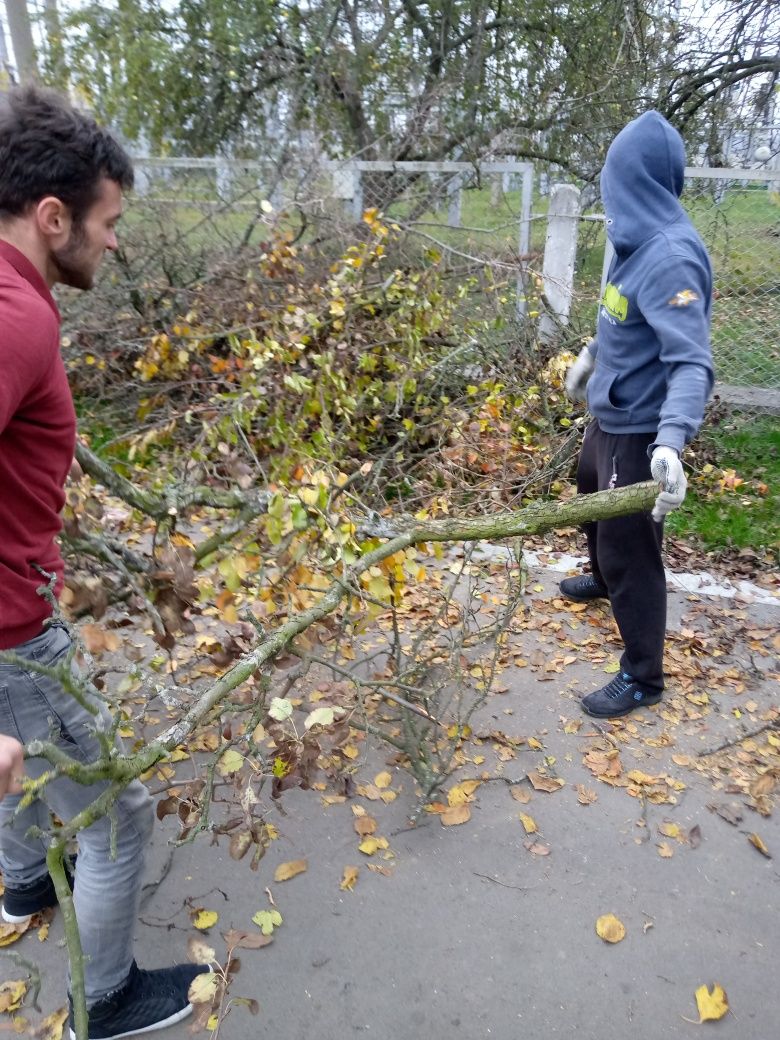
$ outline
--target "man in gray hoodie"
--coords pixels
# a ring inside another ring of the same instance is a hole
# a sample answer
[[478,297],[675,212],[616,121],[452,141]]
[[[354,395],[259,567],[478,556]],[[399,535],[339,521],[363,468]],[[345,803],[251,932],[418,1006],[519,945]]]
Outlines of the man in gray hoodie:
[[584,348],[566,376],[566,390],[573,400],[586,400],[593,419],[585,431],[577,472],[578,492],[590,493],[653,478],[661,488],[652,512],[585,524],[592,573],[565,579],[560,590],[569,600],[584,601],[608,597],[625,647],[615,679],[582,699],[583,710],[594,717],[615,717],[660,701],[664,686],[663,652],[666,624],[666,585],[661,549],[664,516],[683,502],[687,484],[680,457],[683,449],[698,431],[714,379],[709,333],[713,275],[706,249],[679,201],[684,179],[685,155],[682,138],[659,113],[650,111],[628,124],[611,144],[601,176],[601,192],[607,219],[607,235],[615,250],[599,310],[597,336]]

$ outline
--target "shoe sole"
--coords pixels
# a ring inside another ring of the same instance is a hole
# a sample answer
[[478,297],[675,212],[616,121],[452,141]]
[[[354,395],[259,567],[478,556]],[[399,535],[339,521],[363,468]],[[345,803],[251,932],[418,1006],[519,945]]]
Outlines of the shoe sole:
[[600,713],[589,709],[585,704],[581,702],[580,706],[583,712],[591,717],[602,719],[618,718],[629,714],[634,711],[657,704],[662,700],[662,695],[648,695],[641,703],[637,703],[622,710],[618,710],[607,713]]
[[573,602],[588,602],[602,600],[608,600],[608,593],[581,596],[560,590],[563,598]]
[[9,914],[4,907],[0,913],[4,922],[11,924],[19,924],[24,923],[30,920],[33,914],[27,914],[20,916]]
[[[113,1033],[100,1039],[103,1040],[121,1040],[121,1038],[139,1035],[163,1029],[171,1025],[175,1024],[189,1016],[193,1012],[194,1008],[192,1004],[188,1004],[186,1007],[165,1019],[145,1027],[117,1033]],[[70,1040],[76,1040],[76,1034],[74,1029],[69,1029]]]

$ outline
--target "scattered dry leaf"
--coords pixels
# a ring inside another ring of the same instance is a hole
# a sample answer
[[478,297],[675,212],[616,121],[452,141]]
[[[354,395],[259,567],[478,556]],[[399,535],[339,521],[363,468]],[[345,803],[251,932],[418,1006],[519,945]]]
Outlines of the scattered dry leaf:
[[439,816],[443,826],[456,826],[468,822],[471,817],[471,810],[468,804],[464,803],[457,805],[451,806],[443,813]]
[[681,843],[685,843],[686,837],[684,833],[678,824],[668,821],[664,821],[659,826],[659,832],[663,835],[674,839]]
[[614,915],[610,913],[599,917],[596,922],[596,931],[599,937],[606,942],[611,943],[616,943],[621,941],[626,935],[626,929],[622,922]]
[[579,803],[585,805],[596,803],[598,797],[595,791],[587,788],[582,784],[578,784],[576,789]]
[[308,865],[307,860],[303,859],[279,864],[274,872],[274,880],[278,882],[287,881],[308,870]]
[[700,1022],[720,1019],[728,1012],[729,1008],[726,993],[719,984],[714,984],[711,993],[705,985],[700,986],[695,993],[696,1001],[700,1016]]
[[348,866],[344,868],[343,875],[340,885],[340,889],[343,891],[353,891],[357,882],[359,875],[359,868],[354,866]]
[[377,821],[368,815],[364,815],[355,819],[353,825],[356,833],[363,837],[373,834],[377,828]]
[[191,936],[188,940],[187,948],[189,960],[193,963],[198,964],[204,964],[213,962],[216,958],[216,952],[200,937]]
[[66,1006],[55,1011],[46,1017],[39,1025],[36,1034],[37,1040],[62,1040],[64,1026],[68,1018],[68,1007]]
[[755,833],[751,833],[748,837],[748,839],[753,846],[764,856],[770,860],[772,857],[765,844],[759,835]]
[[207,930],[213,926],[217,921],[219,916],[216,911],[199,908],[192,911],[191,916],[192,923],[194,927],[200,930]]
[[359,850],[368,856],[374,855],[379,850],[388,848],[389,844],[386,838],[382,837],[367,836],[358,846]]
[[527,778],[531,783],[535,790],[551,793],[559,790],[565,785],[565,781],[560,778],[550,777],[537,771],[531,771],[527,773]]
[[247,949],[257,949],[269,945],[273,940],[272,935],[233,929],[231,929],[222,935],[229,950],[238,948]]
[[213,972],[206,972],[196,976],[190,985],[188,994],[190,1002],[194,1004],[211,1004],[216,994],[219,978],[217,974]]
[[5,1013],[17,1010],[21,1005],[27,991],[28,983],[24,978],[19,980],[6,980],[0,984],[0,1011]]
[[537,824],[533,818],[527,814],[521,813],[519,816],[521,822],[527,834],[537,833],[538,829]]

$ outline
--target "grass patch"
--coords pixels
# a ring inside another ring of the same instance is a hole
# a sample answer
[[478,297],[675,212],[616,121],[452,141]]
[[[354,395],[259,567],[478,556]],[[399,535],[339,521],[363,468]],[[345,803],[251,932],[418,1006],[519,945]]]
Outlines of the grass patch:
[[689,493],[681,510],[670,515],[667,526],[671,534],[695,539],[706,549],[749,548],[778,554],[780,547],[780,428],[776,418],[769,417],[748,421],[737,416],[719,426],[707,428],[696,444],[697,471],[689,485]]

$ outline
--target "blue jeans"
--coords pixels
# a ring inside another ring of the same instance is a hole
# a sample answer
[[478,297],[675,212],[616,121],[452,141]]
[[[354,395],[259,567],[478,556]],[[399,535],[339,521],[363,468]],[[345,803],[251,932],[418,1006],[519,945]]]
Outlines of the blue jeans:
[[[106,816],[78,834],[78,860],[74,888],[74,901],[84,954],[87,1004],[91,1004],[118,988],[125,981],[131,965],[134,931],[138,913],[145,850],[153,824],[152,797],[142,783],[134,780],[115,803],[116,827],[116,857],[111,856],[111,820]],[[26,744],[35,739],[51,740],[72,757],[87,763],[96,759],[100,751],[94,730],[110,726],[110,712],[95,692],[93,700],[100,712],[94,717],[57,683],[37,672],[0,662],[0,731]],[[88,806],[108,786],[104,781],[87,787],[63,777],[47,784],[40,799],[13,820],[20,795],[7,795],[0,803],[0,862],[7,887],[25,886],[47,874],[45,841],[25,835],[29,828],[36,825],[46,832],[50,830],[50,811],[66,822]],[[55,624],[38,636],[12,650],[16,655],[51,667],[63,659],[70,648],[70,638],[64,628]],[[38,777],[51,766],[45,759],[28,759],[24,767],[29,777]]]

